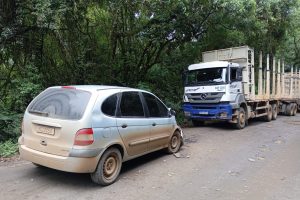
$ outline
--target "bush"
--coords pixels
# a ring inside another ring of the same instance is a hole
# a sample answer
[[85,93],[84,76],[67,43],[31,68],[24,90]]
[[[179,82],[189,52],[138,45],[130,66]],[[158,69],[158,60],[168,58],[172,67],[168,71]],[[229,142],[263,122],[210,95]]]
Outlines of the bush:
[[8,157],[12,156],[16,154],[17,151],[18,153],[18,144],[12,141],[12,140],[8,140],[2,143],[0,143],[0,157]]

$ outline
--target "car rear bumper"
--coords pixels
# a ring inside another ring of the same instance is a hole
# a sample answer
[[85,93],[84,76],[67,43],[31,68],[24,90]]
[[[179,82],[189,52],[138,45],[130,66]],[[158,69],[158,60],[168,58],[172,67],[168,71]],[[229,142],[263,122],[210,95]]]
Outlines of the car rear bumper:
[[27,147],[25,145],[19,144],[19,150],[21,158],[28,161],[44,166],[55,169],[68,172],[81,173],[89,173],[94,172],[97,166],[99,158],[99,156],[86,158],[87,157],[67,157],[50,154],[34,150]]

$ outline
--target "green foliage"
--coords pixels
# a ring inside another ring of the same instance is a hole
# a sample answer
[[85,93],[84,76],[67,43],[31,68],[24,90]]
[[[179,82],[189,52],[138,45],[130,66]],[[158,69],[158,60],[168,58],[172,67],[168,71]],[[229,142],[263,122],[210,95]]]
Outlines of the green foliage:
[[181,77],[181,73],[189,64],[200,62],[202,51],[241,45],[250,45],[256,49],[265,51],[277,56],[284,55],[285,60],[294,66],[299,66],[300,61],[299,44],[300,39],[299,0],[197,0],[189,1],[185,0],[163,1],[159,0],[145,1],[125,1],[121,0],[111,1],[76,0],[72,1],[62,0],[14,0],[1,2],[0,11],[0,142],[11,138],[16,140],[22,115],[28,104],[40,91],[49,86],[56,85],[85,84],[102,84],[119,85],[142,88],[153,92],[166,102],[168,106],[176,110],[179,121],[183,118],[181,110],[183,89]]
[[7,141],[0,143],[0,157],[9,157],[15,154],[18,150],[18,145],[17,143],[12,141],[13,140],[7,140]]

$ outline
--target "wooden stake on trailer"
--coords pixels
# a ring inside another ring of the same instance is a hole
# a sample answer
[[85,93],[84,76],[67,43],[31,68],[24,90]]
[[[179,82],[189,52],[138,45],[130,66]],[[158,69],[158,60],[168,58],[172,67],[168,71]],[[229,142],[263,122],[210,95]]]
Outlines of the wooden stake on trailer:
[[300,68],[299,68],[298,81],[298,97],[300,100]]
[[276,81],[275,83],[276,75],[276,70],[275,72],[276,66],[276,60],[274,55],[273,60],[272,75],[272,97],[275,98],[276,92],[275,90],[276,86]]
[[267,72],[266,77],[266,98],[270,98],[270,73],[269,58],[269,54],[267,54],[267,69],[266,74]]
[[255,77],[254,62],[254,52],[251,58],[251,87],[252,85],[251,90],[251,98],[254,99],[255,99]]
[[262,90],[263,86],[262,79],[262,51],[260,51],[259,60],[259,70],[258,85],[258,98],[261,98],[262,96]]
[[291,73],[290,80],[290,91],[289,96],[292,97],[293,93],[293,67],[292,65],[291,70],[290,75]]
[[282,80],[281,87],[282,92],[280,93],[282,93],[282,97],[285,97],[285,64],[283,59],[282,64],[282,77],[281,82]]
[[281,83],[280,85],[281,81],[280,79],[281,79],[280,75],[281,77],[280,73],[281,75],[280,70],[281,72],[280,63],[280,59],[278,59],[277,74],[277,80],[276,89],[277,87],[276,96],[278,98],[280,98],[280,94],[281,90],[280,92]]

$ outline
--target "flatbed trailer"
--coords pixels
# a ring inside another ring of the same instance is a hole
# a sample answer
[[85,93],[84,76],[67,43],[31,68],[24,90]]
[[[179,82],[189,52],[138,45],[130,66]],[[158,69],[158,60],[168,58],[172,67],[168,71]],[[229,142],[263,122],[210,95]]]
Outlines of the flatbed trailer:
[[255,71],[254,49],[247,46],[236,47],[205,52],[202,53],[203,63],[190,65],[185,75],[185,88],[183,109],[185,113],[185,117],[193,122],[194,125],[198,125],[207,120],[224,120],[234,124],[239,129],[244,128],[247,124],[248,120],[252,118],[262,117],[267,121],[275,120],[278,114],[282,114],[290,116],[295,115],[300,108],[300,71],[295,70],[291,66],[290,72],[286,72],[284,61],[277,59],[273,56],[271,61],[269,53],[263,57],[262,52],[259,52],[258,71]]

